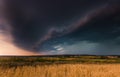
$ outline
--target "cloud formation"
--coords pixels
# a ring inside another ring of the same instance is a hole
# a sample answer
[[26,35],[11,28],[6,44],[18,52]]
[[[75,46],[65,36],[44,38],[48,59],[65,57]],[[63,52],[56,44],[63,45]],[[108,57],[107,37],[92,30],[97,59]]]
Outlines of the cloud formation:
[[22,56],[35,55],[42,55],[42,54],[31,52],[30,52],[26,50],[21,49],[15,46],[12,42],[10,37],[8,35],[7,37],[1,34],[0,35],[0,56],[10,56],[8,55],[17,56]]
[[[2,9],[0,13],[0,34],[10,37],[14,46],[20,49],[32,52],[43,53],[41,52],[50,53],[51,53],[52,50],[52,54],[57,54],[56,51],[60,51],[59,52],[58,54],[62,53],[66,53],[67,54],[75,52],[75,54],[78,53],[86,53],[91,54],[90,50],[91,52],[92,50],[92,54],[96,53],[101,54],[106,54],[108,53],[108,49],[106,48],[110,45],[109,44],[112,46],[111,53],[119,49],[118,46],[119,46],[117,42],[119,42],[119,40],[116,41],[115,39],[119,38],[120,30],[119,32],[120,22],[120,1],[118,0],[99,0],[101,1],[95,0],[56,0],[50,0],[52,1],[46,0],[40,0],[42,1],[34,0],[0,0],[3,1],[0,7],[1,8],[2,6]],[[114,45],[112,41],[112,39],[114,41]],[[59,47],[56,47],[60,45],[63,45]],[[105,51],[103,52],[98,52],[100,51]]]

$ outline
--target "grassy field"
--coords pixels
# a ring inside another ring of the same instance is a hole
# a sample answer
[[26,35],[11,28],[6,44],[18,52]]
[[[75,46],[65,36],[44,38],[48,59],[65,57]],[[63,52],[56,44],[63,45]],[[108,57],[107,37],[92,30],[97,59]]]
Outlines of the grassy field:
[[120,77],[120,57],[118,56],[41,56],[43,57],[35,56],[27,57],[23,56],[25,57],[0,57],[0,77]]
[[20,66],[9,68],[4,68],[0,67],[0,77],[120,77],[120,64],[62,64],[58,65],[60,64],[56,65],[58,64],[54,64],[52,65],[45,65],[29,66]]

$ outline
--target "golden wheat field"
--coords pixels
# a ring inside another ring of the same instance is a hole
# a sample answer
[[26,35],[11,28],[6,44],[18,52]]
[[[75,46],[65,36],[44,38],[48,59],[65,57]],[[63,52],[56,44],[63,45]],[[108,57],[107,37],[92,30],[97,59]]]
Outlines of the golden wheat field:
[[61,64],[56,65],[58,64],[55,64],[51,65],[45,65],[29,66],[20,66],[8,68],[6,67],[7,68],[0,67],[0,77],[120,77],[120,64],[63,64],[59,65]]

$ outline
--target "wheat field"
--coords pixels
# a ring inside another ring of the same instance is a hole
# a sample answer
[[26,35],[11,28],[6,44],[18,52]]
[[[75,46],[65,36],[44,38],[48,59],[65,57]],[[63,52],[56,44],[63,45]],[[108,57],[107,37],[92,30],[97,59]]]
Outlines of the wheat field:
[[0,68],[0,77],[120,77],[120,64],[54,64],[52,65],[45,65],[29,66],[20,66],[8,68],[6,67],[7,68],[3,68],[1,65]]

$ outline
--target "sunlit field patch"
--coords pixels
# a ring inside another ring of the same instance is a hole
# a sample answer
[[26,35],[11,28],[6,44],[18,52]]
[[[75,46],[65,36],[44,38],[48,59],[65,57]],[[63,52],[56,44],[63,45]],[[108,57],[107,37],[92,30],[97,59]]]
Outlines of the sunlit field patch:
[[0,77],[119,77],[120,75],[120,64],[54,64],[50,65],[44,65],[28,66],[20,66],[8,68],[3,68],[1,65],[0,68]]

